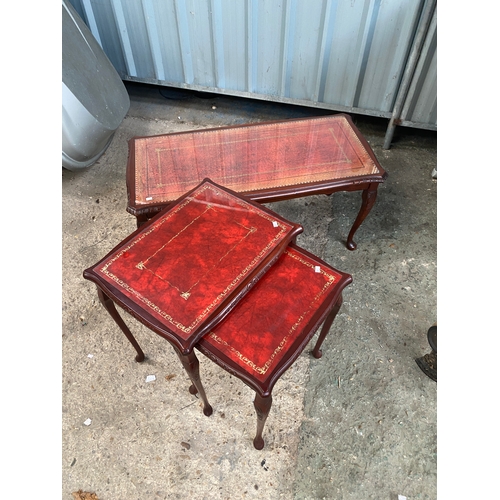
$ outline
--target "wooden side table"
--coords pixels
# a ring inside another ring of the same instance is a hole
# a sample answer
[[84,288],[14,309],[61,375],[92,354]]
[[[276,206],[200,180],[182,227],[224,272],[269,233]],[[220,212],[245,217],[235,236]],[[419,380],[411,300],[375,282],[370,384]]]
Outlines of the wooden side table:
[[212,412],[199,378],[198,362],[192,350],[196,342],[231,311],[236,304],[274,263],[302,230],[301,226],[290,222],[264,207],[206,179],[201,184],[181,197],[166,210],[149,221],[119,244],[100,261],[83,272],[83,277],[97,284],[99,299],[137,351],[136,361],[144,360],[144,353],[115,308],[116,303],[150,329],[171,343],[204,402],[204,412],[208,415]]
[[[342,290],[353,281],[350,275],[337,270],[305,250],[292,244],[277,262],[223,321],[218,324],[197,343],[196,348],[224,369],[239,378],[256,392],[254,406],[257,413],[257,431],[253,442],[256,449],[264,448],[263,429],[272,404],[272,389],[277,381],[299,356],[322,323],[324,324],[312,353],[318,359],[322,354],[320,348],[342,304]],[[195,391],[193,385],[189,391]]]
[[205,177],[261,203],[272,202],[315,194],[331,194],[337,191],[362,191],[362,204],[347,238],[346,247],[355,250],[354,234],[369,213],[375,202],[378,186],[387,179],[387,174],[377,160],[371,148],[348,115],[338,114],[330,116],[289,120],[177,133],[146,137],[134,137],[129,142],[129,155],[127,167],[127,211],[136,217],[139,226],[199,183]]

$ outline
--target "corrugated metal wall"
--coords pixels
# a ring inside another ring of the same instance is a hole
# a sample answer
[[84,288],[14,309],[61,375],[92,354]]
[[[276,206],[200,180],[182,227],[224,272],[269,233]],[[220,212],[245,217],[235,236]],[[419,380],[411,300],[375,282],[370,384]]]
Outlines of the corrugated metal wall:
[[415,124],[423,128],[428,128],[435,129],[437,125],[437,15],[435,10],[434,10],[428,31],[422,47],[421,53],[403,108],[400,119],[401,125],[412,126]]
[[[424,8],[429,0],[71,0],[123,79],[160,85],[194,89],[391,118],[395,101]],[[432,35],[426,46],[425,59],[419,64],[400,125],[434,127],[436,122],[434,77],[436,45]]]

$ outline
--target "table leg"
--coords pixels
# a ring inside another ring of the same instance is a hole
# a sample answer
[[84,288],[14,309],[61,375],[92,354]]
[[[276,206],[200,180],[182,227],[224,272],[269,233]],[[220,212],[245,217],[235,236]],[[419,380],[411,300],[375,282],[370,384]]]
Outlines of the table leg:
[[136,218],[137,228],[139,228],[150,219],[149,218],[147,215],[137,215]]
[[369,213],[375,202],[377,194],[378,183],[372,183],[363,191],[362,196],[362,204],[359,212],[354,222],[347,239],[346,247],[350,250],[354,250],[357,248],[357,244],[353,240],[354,235],[356,231],[360,226],[366,217]]
[[203,412],[206,416],[210,416],[212,414],[213,410],[209,403],[203,386],[201,380],[199,372],[199,362],[193,350],[189,355],[183,355],[175,346],[174,348],[184,368],[188,374],[193,384],[188,391],[193,394],[199,393],[204,405]]
[[325,320],[321,331],[318,339],[314,348],[312,352],[313,356],[318,359],[322,357],[322,351],[320,348],[329,331],[332,324],[342,304],[343,299],[341,294],[339,298]]
[[113,301],[97,286],[99,299],[101,303],[105,308],[123,332],[127,338],[137,351],[137,355],[135,359],[138,363],[144,361],[145,356],[142,350],[136,340],[133,336],[129,329],[120,316],[117,311]]
[[257,392],[254,401],[254,407],[256,411],[257,415],[257,430],[256,435],[253,441],[254,447],[258,450],[263,449],[264,445],[264,441],[262,437],[264,426],[271,408],[272,402],[272,395],[265,397],[261,397]]

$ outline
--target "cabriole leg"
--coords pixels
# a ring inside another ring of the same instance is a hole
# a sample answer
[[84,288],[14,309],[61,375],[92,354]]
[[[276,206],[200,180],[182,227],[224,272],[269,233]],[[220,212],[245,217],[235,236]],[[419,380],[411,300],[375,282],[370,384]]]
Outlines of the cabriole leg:
[[213,410],[207,399],[205,391],[200,379],[199,368],[199,362],[193,350],[189,355],[183,355],[178,349],[174,347],[175,350],[184,368],[188,374],[193,385],[190,387],[189,392],[193,394],[199,393],[204,405],[203,412],[206,416],[210,416],[212,414]]
[[120,316],[117,311],[114,302],[97,286],[99,299],[101,303],[111,316],[123,332],[127,338],[136,350],[138,355],[134,358],[138,362],[144,362],[145,356],[142,350],[136,340],[133,336],[129,329]]
[[318,339],[314,348],[312,352],[313,356],[318,359],[322,357],[322,351],[320,348],[329,331],[334,320],[342,304],[343,300],[342,295],[340,295],[336,303],[328,315],[325,320]]
[[137,228],[139,228],[150,219],[149,218],[147,215],[137,215],[136,218]]
[[262,437],[263,429],[269,413],[272,403],[272,395],[265,397],[261,397],[257,392],[254,401],[254,407],[256,411],[257,415],[257,430],[256,435],[253,441],[254,447],[258,450],[263,449],[264,445],[264,441]]
[[354,250],[357,248],[357,244],[353,240],[354,235],[357,229],[358,229],[369,213],[375,202],[377,194],[378,183],[374,183],[369,185],[367,189],[363,190],[362,197],[362,204],[359,212],[354,222],[347,239],[346,247],[350,250]]

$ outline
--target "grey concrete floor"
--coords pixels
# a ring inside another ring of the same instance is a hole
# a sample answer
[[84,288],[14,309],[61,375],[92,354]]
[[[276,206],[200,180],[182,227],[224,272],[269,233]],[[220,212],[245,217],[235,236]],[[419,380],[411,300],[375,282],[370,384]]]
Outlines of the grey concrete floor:
[[[376,205],[355,236],[359,248],[351,253],[343,245],[361,202],[360,192],[308,197],[271,204],[267,207],[305,227],[297,243],[353,277],[353,284],[344,291],[344,303],[324,344],[322,359],[312,359],[307,348],[275,386],[273,405],[264,432],[266,447],[260,452],[251,446],[256,424],[252,390],[199,354],[202,379],[215,413],[205,418],[199,400],[187,391],[190,383],[170,345],[123,312],[123,316],[146,353],[146,362],[136,364],[132,347],[98,301],[95,286],[82,278],[82,271],[100,259],[135,228],[135,218],[126,212],[125,170],[128,152],[127,140],[136,135],[149,135],[202,128],[322,114],[326,111],[217,95],[201,97],[195,94],[162,97],[159,88],[128,83],[132,106],[106,152],[94,166],[82,172],[62,171],[63,302],[62,329],[62,499],[72,500],[74,491],[94,492],[99,500],[214,499],[367,499],[396,500],[400,494],[409,500],[437,498],[437,465],[436,384],[419,369],[414,359],[428,353],[427,330],[437,319],[437,182],[430,174],[436,166],[436,133],[398,128],[390,151],[381,149],[388,120],[352,116],[390,177],[380,188]],[[155,376],[153,383],[145,380],[150,374]]]

